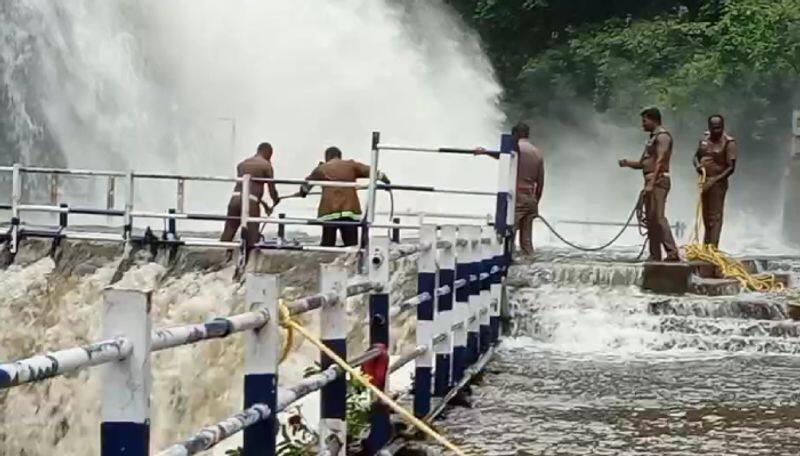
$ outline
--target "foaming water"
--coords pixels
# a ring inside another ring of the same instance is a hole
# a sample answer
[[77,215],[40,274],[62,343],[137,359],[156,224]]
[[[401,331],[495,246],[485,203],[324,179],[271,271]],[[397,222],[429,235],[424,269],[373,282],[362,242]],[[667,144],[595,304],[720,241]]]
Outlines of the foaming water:
[[[491,455],[543,454],[674,455],[699,454],[722,455],[793,455],[800,450],[794,431],[800,423],[800,400],[793,382],[800,367],[800,325],[785,316],[789,295],[749,293],[731,297],[665,296],[644,293],[630,283],[601,280],[631,266],[627,264],[600,262],[592,256],[581,258],[543,251],[544,264],[512,267],[511,276],[517,286],[511,290],[512,308],[517,313],[513,326],[515,336],[503,342],[474,392],[472,408],[451,410],[441,428],[468,452]],[[780,268],[792,271],[800,262],[786,257]],[[574,278],[558,269],[583,271]],[[549,270],[550,280],[541,279]],[[612,272],[597,275],[599,269]]]
[[[122,257],[111,255],[88,268],[79,247],[70,245],[57,263],[46,257],[0,271],[0,285],[9,291],[0,295],[0,360],[11,360],[60,348],[74,347],[101,338],[102,291],[113,282],[119,271]],[[151,450],[155,451],[241,410],[244,367],[243,337],[236,335],[222,340],[212,340],[152,354],[153,386],[151,401]],[[99,452],[101,368],[91,368],[69,376],[6,390],[0,393],[0,455],[95,454]],[[233,267],[217,259],[216,253],[203,252],[179,258],[169,267],[153,262],[137,261],[124,272],[114,286],[152,291],[152,318],[154,328],[200,322],[245,311],[244,284],[232,281]],[[284,298],[290,299],[316,292],[319,263],[334,260],[332,255],[268,255],[267,267],[281,272]],[[305,369],[319,358],[318,349],[297,337],[291,356],[280,366],[280,386],[289,386],[301,380]],[[348,299],[347,306],[351,331],[347,336],[351,354],[362,352],[366,344],[363,324],[366,314],[364,297]],[[393,286],[392,301],[398,302],[407,297],[416,284],[413,259],[394,263],[391,279]],[[397,342],[393,349],[396,355],[413,347],[413,318],[403,315],[395,321],[392,330]],[[307,419],[313,424],[318,417],[317,403],[311,397],[303,407]],[[318,312],[300,318],[313,334],[319,331]],[[240,444],[240,435],[214,449],[218,455]],[[99,256],[101,251],[89,249]]]

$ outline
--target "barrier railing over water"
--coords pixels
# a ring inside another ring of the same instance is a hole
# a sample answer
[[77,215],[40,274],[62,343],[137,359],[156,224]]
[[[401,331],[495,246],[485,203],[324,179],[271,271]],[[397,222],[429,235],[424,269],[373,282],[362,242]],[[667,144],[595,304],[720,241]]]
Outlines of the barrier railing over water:
[[[150,353],[244,332],[245,342],[244,409],[157,453],[164,456],[190,455],[206,450],[242,430],[244,455],[275,455],[277,414],[307,394],[320,390],[319,454],[344,455],[346,451],[346,382],[344,372],[327,356],[321,356],[321,372],[287,389],[277,388],[281,325],[294,315],[320,310],[320,340],[339,357],[347,360],[345,299],[368,293],[369,346],[362,354],[349,358],[350,366],[358,366],[386,353],[391,346],[390,328],[392,319],[405,312],[416,311],[416,346],[387,369],[391,373],[414,361],[413,415],[430,420],[437,415],[452,397],[487,361],[500,337],[500,319],[510,248],[511,225],[516,159],[509,136],[504,136],[497,193],[377,184],[377,172],[380,150],[404,150],[443,153],[473,153],[462,149],[441,149],[380,145],[378,133],[374,133],[366,216],[362,225],[362,247],[354,249],[362,255],[365,276],[351,278],[340,262],[321,266],[319,293],[283,305],[279,302],[281,277],[252,270],[245,277],[247,312],[198,323],[152,330],[150,291],[108,288],[104,296],[102,340],[84,346],[64,349],[0,365],[0,389],[41,381],[93,366],[103,365],[101,452],[103,456],[143,456],[149,454],[151,376]],[[12,210],[11,230],[3,239],[14,254],[24,237],[73,238],[133,242],[133,218],[162,218],[171,222],[162,242],[230,248],[239,247],[242,260],[252,248],[261,256],[260,246],[247,246],[247,222],[291,224],[291,222],[251,216],[243,205],[240,243],[176,238],[175,219],[226,220],[227,216],[183,213],[183,183],[189,180],[241,181],[243,194],[249,194],[250,176],[239,179],[24,167],[17,165],[0,169],[12,172],[12,203],[4,208]],[[477,196],[497,196],[494,223],[483,225],[382,225],[374,223],[376,191],[385,187],[396,190],[446,192]],[[108,177],[109,196],[114,194],[113,178],[128,179],[125,210],[115,210],[111,196],[105,209],[70,207],[53,200],[50,205],[24,205],[21,200],[21,174],[33,173],[82,175]],[[150,213],[134,210],[134,179],[169,179],[177,181],[178,208],[167,213]],[[417,294],[390,306],[389,262],[417,255]],[[66,216],[70,213],[123,217],[122,234],[68,232]],[[389,409],[378,406],[372,408],[369,435],[363,443],[367,454],[380,453],[393,438]],[[20,216],[24,211],[60,213],[60,226],[55,230],[26,230]],[[376,236],[369,228],[417,229],[420,241],[414,245],[393,245],[387,237]],[[273,180],[282,183],[301,183],[305,180]],[[343,185],[331,182],[313,182],[320,186]]]

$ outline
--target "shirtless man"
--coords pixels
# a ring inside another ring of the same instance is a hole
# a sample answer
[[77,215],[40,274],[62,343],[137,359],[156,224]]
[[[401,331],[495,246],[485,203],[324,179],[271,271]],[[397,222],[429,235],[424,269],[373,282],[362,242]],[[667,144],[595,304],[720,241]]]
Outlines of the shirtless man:
[[671,186],[669,167],[673,144],[672,136],[661,124],[661,112],[656,108],[648,108],[641,112],[642,126],[650,135],[640,160],[636,161],[624,159],[619,161],[619,166],[642,170],[644,175],[644,202],[649,242],[650,256],[648,261],[662,261],[662,245],[667,253],[666,261],[680,261],[679,254],[668,221],[665,216],[666,199]]
[[[259,144],[255,155],[244,160],[237,165],[237,176],[241,177],[248,173],[252,178],[274,178],[274,173],[271,161],[273,151],[272,146],[267,142]],[[232,218],[227,219],[220,240],[227,242],[232,241],[241,223],[240,219],[242,206],[242,182],[237,182],[227,208],[227,216]],[[249,217],[260,217],[262,204],[269,209],[263,201],[265,183],[268,188],[270,196],[273,201],[273,206],[281,200],[273,183],[251,182],[250,187],[249,204]],[[259,242],[260,232],[258,223],[250,222],[247,227],[247,245],[251,247]]]
[[737,156],[737,145],[736,140],[725,132],[725,121],[721,115],[712,115],[708,120],[708,128],[700,142],[693,161],[698,174],[705,170],[706,180],[702,188],[702,195],[703,217],[705,229],[704,244],[711,245],[718,248],[723,220],[723,212],[726,193],[728,189],[728,178],[734,173]]
[[[349,187],[324,187],[318,209],[318,220],[324,222],[337,222],[341,225],[327,225],[323,226],[321,246],[331,247],[336,245],[337,230],[341,233],[344,246],[354,246],[358,244],[358,223],[361,219],[362,212],[360,202],[355,188]],[[356,182],[358,178],[369,178],[370,174],[369,166],[354,160],[343,160],[341,150],[336,147],[329,147],[325,152],[325,162],[318,165],[305,180],[314,181]],[[300,196],[306,197],[312,187],[305,183],[300,190]],[[388,179],[383,173],[379,173],[378,179],[386,184],[390,183]]]

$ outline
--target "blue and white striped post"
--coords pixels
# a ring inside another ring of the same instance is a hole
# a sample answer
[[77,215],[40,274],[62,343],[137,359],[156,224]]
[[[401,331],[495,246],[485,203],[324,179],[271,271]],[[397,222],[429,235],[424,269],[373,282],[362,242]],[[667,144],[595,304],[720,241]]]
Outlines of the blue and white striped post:
[[481,287],[480,296],[481,308],[479,313],[480,335],[480,353],[486,353],[490,348],[492,341],[490,319],[491,297],[491,271],[494,254],[491,249],[491,238],[495,234],[493,229],[487,226],[483,228],[480,246],[481,258]]
[[481,249],[481,228],[478,226],[467,226],[465,228],[469,242],[469,269],[470,273],[469,292],[469,313],[467,323],[467,360],[469,365],[475,363],[479,358],[480,319],[481,299],[480,293],[481,285],[480,279],[481,265],[480,261]]
[[150,392],[152,382],[150,364],[151,341],[150,292],[110,288],[105,290],[103,316],[103,341],[123,337],[131,342],[133,350],[129,358],[103,366],[103,391],[101,435],[101,456],[147,456],[149,451],[150,417]]
[[457,230],[455,225],[446,225],[441,227],[441,239],[447,242],[445,248],[440,251],[438,257],[438,272],[437,289],[445,286],[449,287],[449,291],[439,296],[436,302],[436,312],[434,325],[436,334],[442,333],[446,336],[433,346],[435,354],[435,370],[434,397],[444,397],[448,392],[451,382],[452,343],[451,330],[453,322],[453,303],[455,272],[455,251]]
[[517,152],[518,146],[512,135],[504,134],[501,138],[501,144],[500,151],[505,153],[500,155],[498,170],[498,188],[497,205],[495,217],[495,229],[498,235],[502,236],[504,240],[504,254],[510,264],[514,243],[514,236],[516,193],[516,187],[518,156]]
[[467,322],[469,315],[469,297],[470,287],[469,280],[470,272],[468,231],[460,227],[458,233],[458,238],[456,242],[456,280],[464,281],[464,285],[455,291],[454,320],[453,347],[453,383],[457,384],[463,378],[467,363]]
[[[338,299],[334,302],[326,302],[321,309],[320,316],[321,339],[323,343],[334,351],[341,359],[347,359],[346,340],[347,327],[346,318],[347,281],[348,277],[347,270],[340,265],[334,263],[329,265],[322,265],[321,269],[320,286],[322,293],[334,293],[338,295]],[[320,449],[319,454],[328,454],[332,456],[344,456],[346,448],[346,405],[347,383],[345,375],[340,375],[337,379],[322,388],[320,398]],[[323,371],[334,363],[326,354],[321,353],[321,367]],[[330,454],[328,448],[338,448],[338,454]]]
[[[384,344],[391,353],[390,338],[389,287],[389,273],[390,245],[389,238],[371,236],[367,258],[369,263],[369,277],[371,281],[382,285],[382,290],[371,292],[369,300],[370,345]],[[370,417],[370,433],[365,446],[367,454],[374,455],[390,441],[392,429],[389,410],[387,406],[375,399]],[[389,389],[389,380],[387,375],[385,389]]]
[[491,270],[490,287],[491,301],[490,316],[491,338],[492,344],[496,344],[499,342],[500,330],[500,309],[502,297],[503,280],[502,265],[503,260],[501,238],[495,233],[490,233],[491,243],[490,242],[491,256]]
[[245,335],[244,409],[248,409],[257,404],[267,405],[271,412],[268,418],[245,429],[243,435],[243,456],[274,456],[276,451],[277,417],[277,373],[280,343],[278,310],[279,288],[279,280],[277,275],[254,273],[248,273],[246,279],[246,301],[250,311],[266,309],[270,317],[269,321],[259,329],[248,331]]
[[416,331],[417,345],[427,347],[426,352],[416,358],[414,382],[414,414],[418,417],[423,417],[429,413],[431,408],[431,397],[433,356],[431,344],[434,333],[433,319],[436,299],[435,294],[436,283],[437,229],[436,225],[430,224],[422,224],[419,233],[419,242],[423,246],[418,258],[418,294],[428,293],[432,298],[421,303],[417,308],[417,326]]

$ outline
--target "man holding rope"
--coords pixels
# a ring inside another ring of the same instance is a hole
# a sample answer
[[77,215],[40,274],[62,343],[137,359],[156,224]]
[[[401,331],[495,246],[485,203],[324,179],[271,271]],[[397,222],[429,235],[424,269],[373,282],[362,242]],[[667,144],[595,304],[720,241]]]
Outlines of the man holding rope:
[[[341,234],[343,245],[348,247],[358,245],[358,224],[362,216],[361,206],[355,187],[324,187],[318,209],[318,220],[322,222],[329,222],[333,224],[323,226],[321,246],[332,247],[336,245],[337,231]],[[325,152],[325,163],[321,162],[305,180],[315,181],[355,182],[360,178],[370,178],[370,166],[354,160],[343,160],[341,150],[336,147],[328,147]],[[300,197],[306,197],[312,188],[311,184],[304,184],[301,188],[299,193]],[[378,180],[388,185],[391,181],[382,173],[378,173]]]
[[[271,144],[265,142],[258,145],[256,154],[244,160],[237,165],[237,175],[240,178],[248,173],[253,178],[274,178],[274,172],[271,162],[273,151]],[[232,241],[241,224],[240,218],[242,207],[242,182],[237,182],[230,199],[227,210],[227,219],[220,240],[226,242]],[[252,182],[250,186],[250,193],[247,197],[249,208],[249,216],[254,217],[260,217],[262,204],[268,214],[271,209],[263,200],[265,183],[268,188],[269,193],[274,205],[278,204],[280,198],[273,182]],[[259,242],[260,238],[259,223],[252,222],[247,225],[247,245],[251,247]]]
[[642,124],[643,129],[650,134],[643,153],[639,161],[623,159],[619,160],[619,166],[643,170],[645,183],[643,192],[650,253],[649,261],[662,261],[662,245],[667,253],[665,261],[673,262],[680,261],[678,250],[665,214],[666,199],[671,186],[669,171],[673,142],[671,134],[662,125],[661,112],[656,108],[648,108],[641,112]]
[[705,173],[705,181],[702,187],[702,215],[705,227],[704,244],[718,248],[723,221],[723,212],[726,193],[728,189],[728,178],[734,173],[737,156],[737,144],[735,139],[726,133],[724,119],[721,115],[717,114],[708,118],[708,128],[700,142],[694,160],[694,165],[699,175]]

